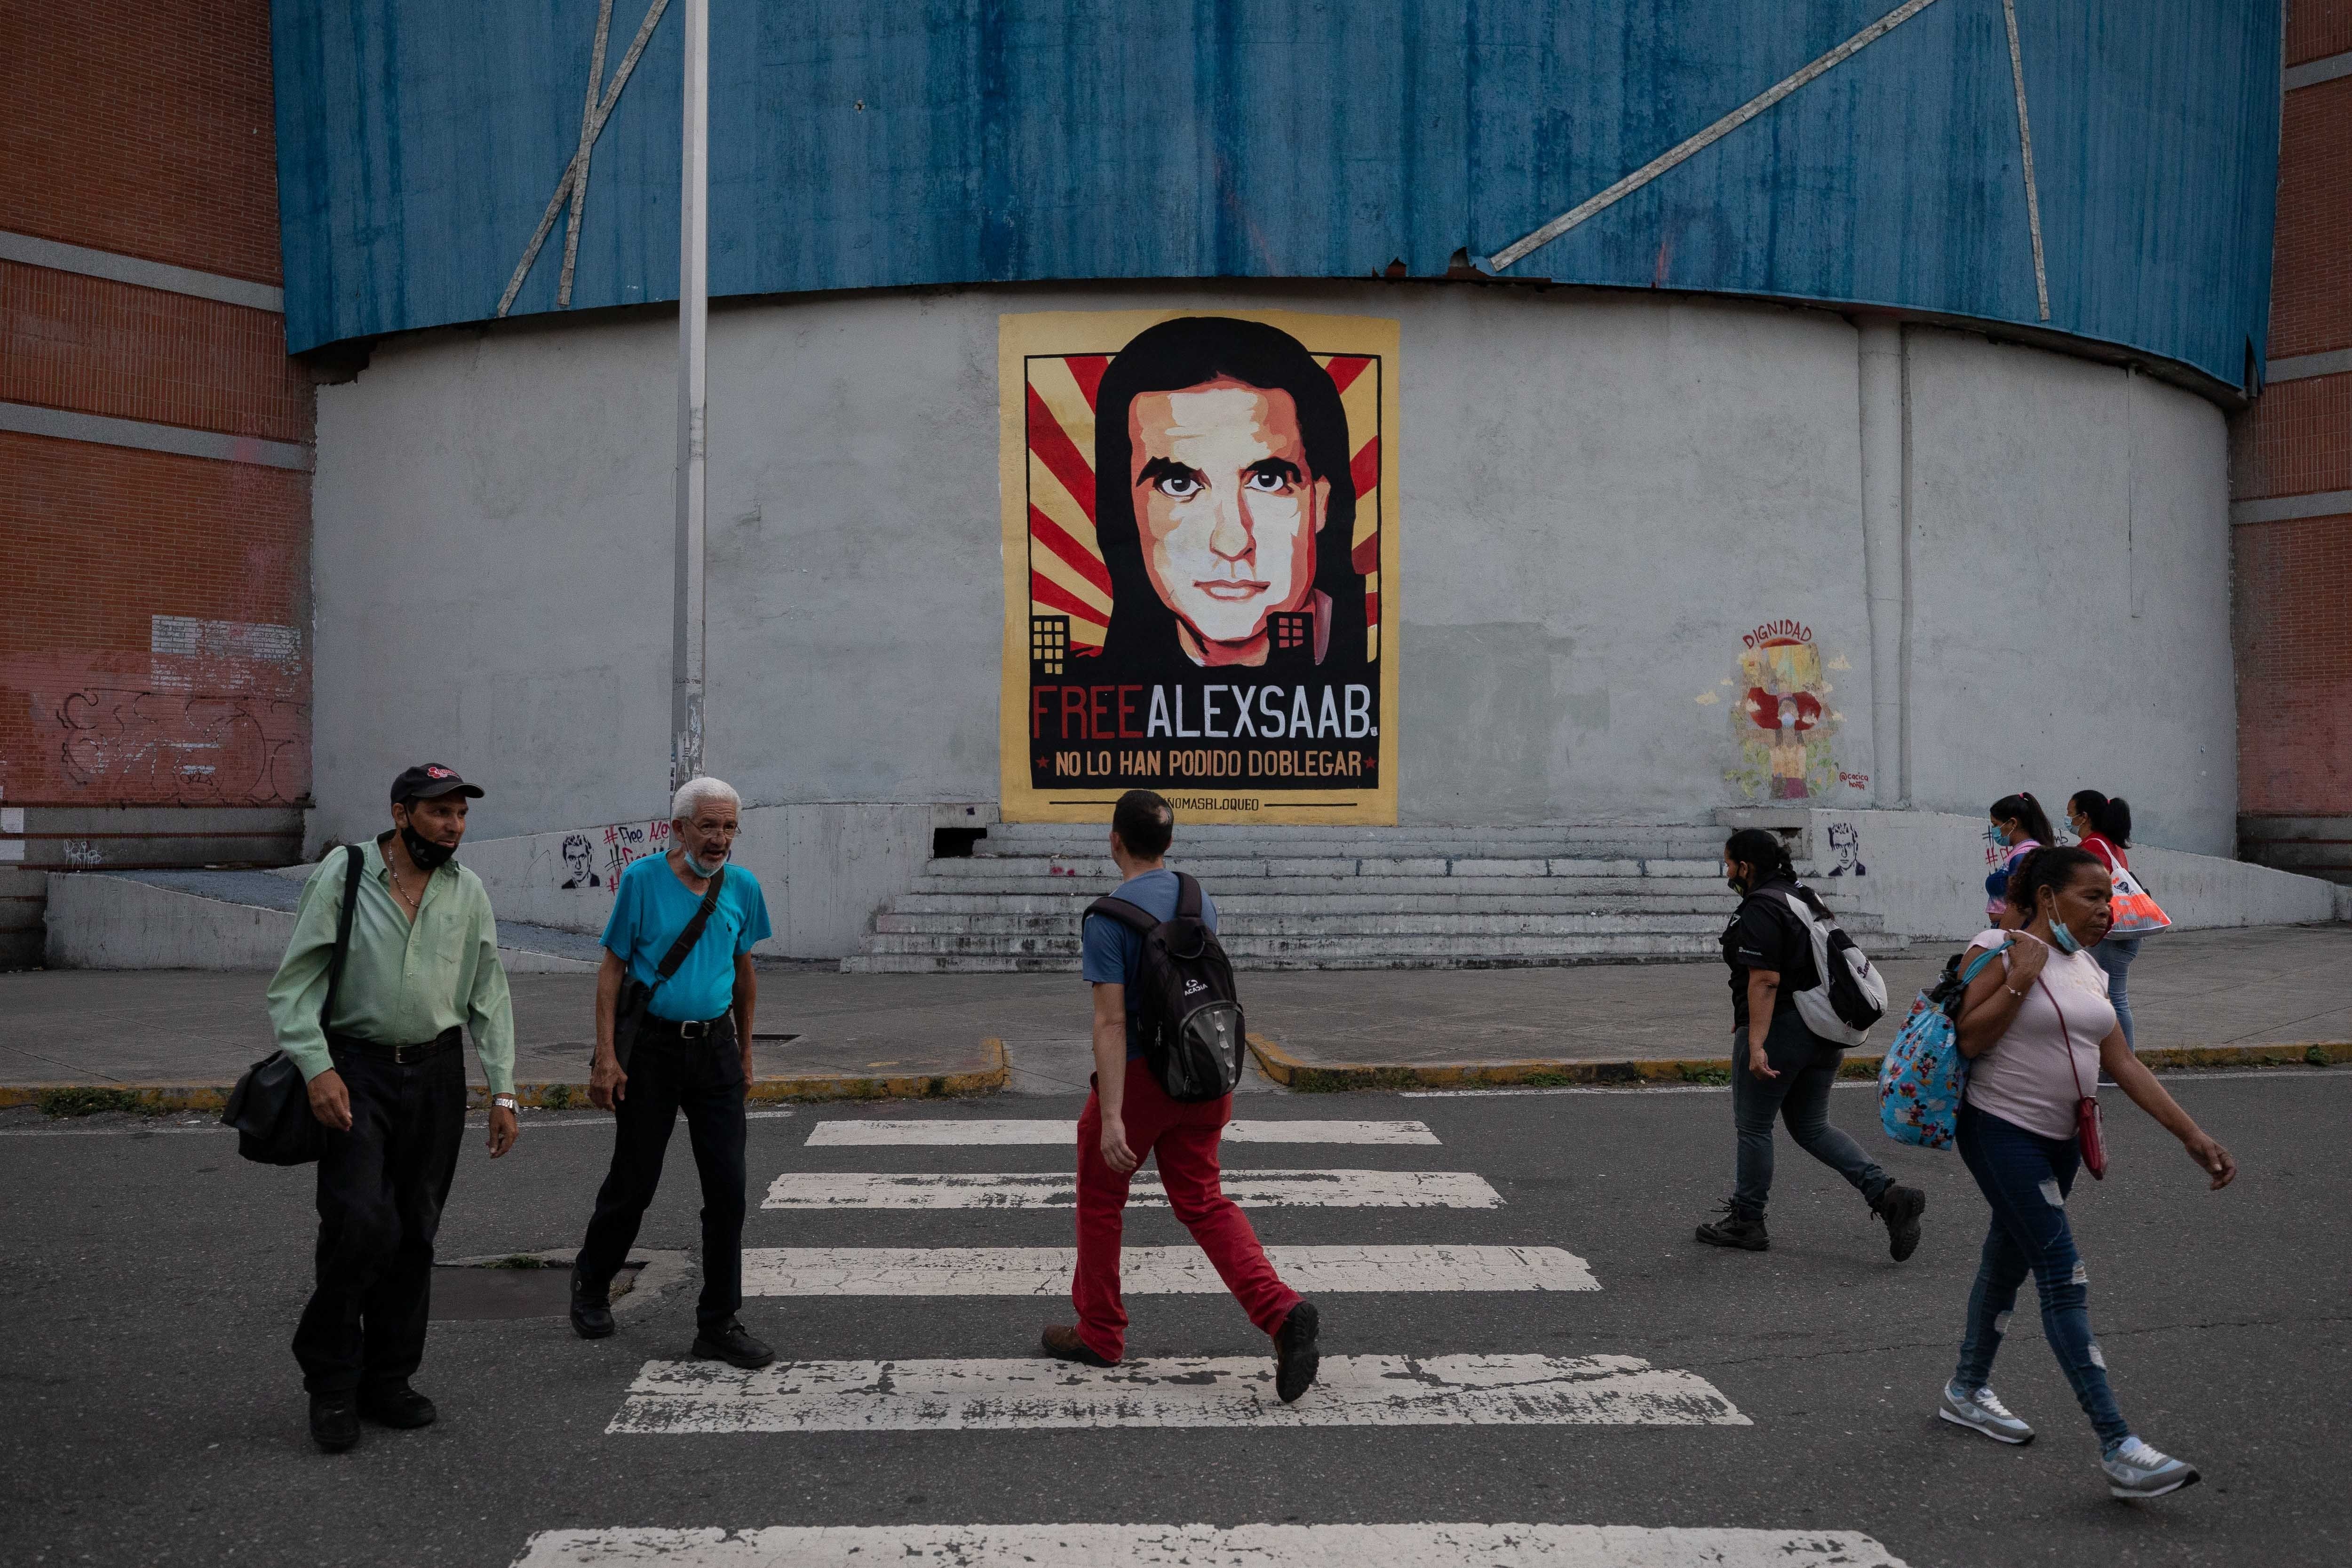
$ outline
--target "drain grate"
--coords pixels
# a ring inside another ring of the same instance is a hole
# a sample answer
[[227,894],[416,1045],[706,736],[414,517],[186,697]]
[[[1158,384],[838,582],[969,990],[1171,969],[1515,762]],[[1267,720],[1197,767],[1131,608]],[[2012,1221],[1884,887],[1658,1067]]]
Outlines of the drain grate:
[[[569,1266],[521,1267],[442,1264],[434,1268],[430,1317],[433,1321],[515,1321],[567,1316],[569,1310]],[[632,1259],[613,1281],[612,1294],[616,1300],[633,1285],[643,1262]]]

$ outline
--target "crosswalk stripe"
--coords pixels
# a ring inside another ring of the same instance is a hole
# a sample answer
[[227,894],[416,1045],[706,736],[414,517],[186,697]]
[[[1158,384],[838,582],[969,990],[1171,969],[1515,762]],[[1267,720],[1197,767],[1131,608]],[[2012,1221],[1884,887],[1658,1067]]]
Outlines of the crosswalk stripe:
[[849,1527],[775,1527],[748,1530],[637,1528],[549,1531],[532,1536],[513,1568],[573,1568],[629,1563],[680,1568],[868,1568],[877,1563],[950,1568],[1315,1568],[1348,1563],[1365,1568],[1905,1568],[1903,1562],[1869,1536],[1847,1531],[1604,1526],[1571,1524],[1412,1522],[1383,1524],[1172,1524],[907,1525]]
[[[972,1296],[1066,1297],[1070,1288],[1076,1251],[1066,1247],[745,1248],[742,1291],[752,1296]],[[1600,1286],[1584,1259],[1558,1247],[1496,1246],[1273,1246],[1265,1249],[1276,1270],[1290,1287],[1308,1295],[1375,1292],[1595,1291]],[[1120,1267],[1122,1289],[1128,1294],[1219,1294],[1226,1288],[1203,1253],[1187,1247],[1124,1248]]]
[[[833,1120],[816,1123],[805,1142],[810,1147],[870,1146],[1070,1145],[1076,1142],[1076,1122],[1070,1119],[1041,1120],[934,1119],[919,1121]],[[1376,1145],[1437,1145],[1441,1142],[1426,1124],[1418,1121],[1389,1121],[1271,1120],[1228,1121],[1222,1137],[1225,1143],[1313,1143]]]
[[1325,1356],[1316,1386],[1297,1403],[1285,1406],[1274,1395],[1272,1357],[1136,1359],[1101,1369],[1039,1358],[782,1363],[751,1373],[708,1362],[647,1362],[606,1430],[613,1434],[681,1434],[1202,1427],[1296,1427],[1492,1425],[1751,1425],[1721,1393],[1698,1376],[1622,1356],[1470,1355],[1417,1358],[1394,1355]]
[[[769,1209],[862,1209],[1069,1208],[1076,1205],[1076,1175],[1061,1173],[787,1173],[775,1177],[762,1205]],[[1223,1194],[1239,1206],[1404,1207],[1492,1208],[1503,1205],[1499,1194],[1479,1175],[1465,1172],[1348,1170],[1223,1171]],[[1169,1207],[1157,1173],[1137,1173],[1131,1184],[1129,1207]]]

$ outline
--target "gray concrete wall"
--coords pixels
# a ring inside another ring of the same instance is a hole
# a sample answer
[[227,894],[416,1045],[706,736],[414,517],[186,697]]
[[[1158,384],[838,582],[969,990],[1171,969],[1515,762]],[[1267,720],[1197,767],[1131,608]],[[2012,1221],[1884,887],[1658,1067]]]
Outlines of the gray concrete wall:
[[[1894,805],[1899,769],[1873,744],[1855,327],[1832,312],[1655,296],[1366,285],[984,289],[734,304],[712,317],[709,763],[755,806],[841,802],[890,806],[994,800],[1001,620],[996,384],[997,312],[1087,308],[1298,309],[1399,317],[1403,326],[1402,531],[1401,795],[1406,823],[1690,822],[1748,798],[1725,777],[1740,761],[1731,711],[1742,633],[1780,619],[1810,627],[1834,686],[1836,806]],[[518,323],[384,342],[355,383],[320,389],[317,521],[317,798],[310,842],[373,828],[391,774],[418,757],[446,761],[488,787],[475,830],[485,837],[661,816],[667,748],[673,325],[648,319]],[[1910,562],[1906,705],[1915,800],[1967,814],[2021,782],[2053,800],[2084,784],[2131,797],[2152,842],[2226,853],[2233,808],[2222,421],[2215,409],[2142,377],[1958,334],[1906,329],[1905,527]]]

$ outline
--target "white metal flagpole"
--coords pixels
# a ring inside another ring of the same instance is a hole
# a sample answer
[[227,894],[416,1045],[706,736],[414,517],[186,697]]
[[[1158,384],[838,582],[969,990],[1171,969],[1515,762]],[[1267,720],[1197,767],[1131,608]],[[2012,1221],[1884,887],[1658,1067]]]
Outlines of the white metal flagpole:
[[672,706],[671,790],[702,773],[704,731],[707,403],[708,0],[685,0],[682,153],[680,192],[679,354]]

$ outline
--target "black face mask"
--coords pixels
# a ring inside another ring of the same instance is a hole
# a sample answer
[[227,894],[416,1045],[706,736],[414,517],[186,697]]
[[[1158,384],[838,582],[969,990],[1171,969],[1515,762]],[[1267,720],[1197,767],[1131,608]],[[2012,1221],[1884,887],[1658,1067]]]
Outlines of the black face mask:
[[1748,889],[1744,879],[1736,875],[1727,878],[1727,884],[1731,890],[1744,896]]
[[402,825],[399,830],[403,843],[414,863],[422,870],[430,873],[450,859],[456,852],[456,846],[441,844],[425,838],[417,833],[413,826]]

